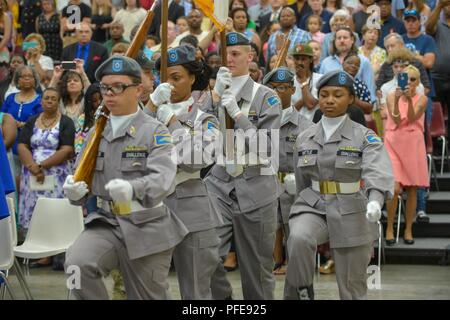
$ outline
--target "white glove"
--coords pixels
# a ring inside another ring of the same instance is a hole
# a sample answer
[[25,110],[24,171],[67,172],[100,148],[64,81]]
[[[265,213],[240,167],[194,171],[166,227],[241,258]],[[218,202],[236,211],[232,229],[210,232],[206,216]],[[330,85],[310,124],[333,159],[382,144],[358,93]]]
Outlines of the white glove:
[[150,94],[150,98],[153,104],[157,107],[165,103],[170,102],[171,92],[173,88],[173,86],[168,83],[161,83],[155,90],[154,92]]
[[227,112],[230,116],[232,119],[236,119],[237,116],[241,113],[240,109],[237,104],[235,97],[230,89],[224,91],[223,95],[221,100],[222,106],[225,106]]
[[367,204],[367,208],[366,217],[370,222],[378,222],[381,217],[381,209],[380,204],[376,201],[372,200]]
[[286,192],[290,195],[295,195],[296,193],[296,186],[295,175],[293,174],[289,174],[285,176],[284,181],[284,185]]
[[232,76],[230,71],[228,68],[224,67],[220,67],[218,71],[214,88],[214,91],[218,94],[216,95],[222,96],[227,88],[231,87],[232,80]]
[[109,193],[114,202],[130,202],[132,199],[133,193],[133,189],[131,184],[127,181],[120,179],[114,179],[110,181],[105,185],[105,189],[110,192]]
[[68,199],[73,201],[77,201],[81,199],[89,192],[87,184],[83,181],[78,182],[74,182],[74,176],[72,175],[68,175],[64,183],[63,188],[65,194]]
[[157,120],[167,126],[170,120],[175,114],[172,110],[169,104],[164,104],[157,108]]

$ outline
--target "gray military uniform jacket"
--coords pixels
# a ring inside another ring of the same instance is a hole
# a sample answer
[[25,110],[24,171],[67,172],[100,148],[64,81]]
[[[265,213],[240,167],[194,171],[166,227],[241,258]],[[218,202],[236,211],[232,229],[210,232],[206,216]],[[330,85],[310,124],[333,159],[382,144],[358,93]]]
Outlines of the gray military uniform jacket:
[[[279,151],[279,172],[285,174],[290,173],[294,173],[294,150],[295,142],[299,134],[303,132],[313,124],[312,122],[308,120],[292,107],[282,110],[283,115],[281,119],[280,138]],[[290,209],[296,197],[285,192],[280,195],[280,204],[283,221],[283,223],[287,223],[289,218]]]
[[[394,187],[394,179],[390,159],[380,138],[371,130],[351,120],[347,117],[342,124],[325,144],[324,140],[324,134],[321,122],[315,124],[299,135],[295,145],[294,162],[296,166],[295,171],[297,190],[297,198],[291,209],[291,216],[303,213],[315,213],[326,216],[331,248],[336,248],[357,246],[369,243],[378,238],[378,231],[377,224],[368,222],[365,215],[367,202],[375,199],[382,207],[384,200],[392,198]],[[323,194],[312,189],[312,180],[319,181],[333,181],[347,183],[361,181],[362,188],[358,192],[350,194]]]
[[[167,250],[177,245],[187,235],[187,230],[179,219],[172,215],[161,202],[168,195],[173,191],[176,168],[176,164],[171,159],[171,153],[174,147],[171,141],[170,133],[166,127],[140,110],[137,115],[132,119],[131,123],[113,138],[110,122],[106,124],[100,144],[90,195],[95,195],[104,203],[112,200],[104,186],[111,180],[117,178],[129,181],[133,188],[133,200],[137,201],[144,208],[129,215],[116,216],[112,213],[100,209],[86,218],[86,225],[96,220],[101,220],[116,227],[114,232],[120,232],[124,240],[130,259],[135,259]],[[82,205],[88,197],[82,199],[74,204]]]
[[[169,129],[173,137],[173,141],[176,146],[178,157],[178,167],[176,181],[177,184],[174,192],[164,200],[164,204],[181,219],[190,232],[206,230],[217,227],[222,224],[222,217],[217,213],[212,204],[204,182],[200,177],[200,170],[214,163],[215,159],[214,154],[203,152],[208,148],[210,144],[218,140],[219,132],[219,125],[217,119],[212,115],[201,111],[198,104],[194,103],[193,107],[189,113],[178,117],[176,122],[169,125]],[[214,150],[212,147],[208,150]]]
[[[249,212],[267,205],[276,200],[281,192],[276,177],[276,171],[271,175],[261,175],[261,165],[249,166],[244,169],[243,173],[236,177],[233,177],[228,174],[223,164],[215,164],[211,170],[207,178],[209,182],[210,191],[218,195],[221,200],[231,205],[230,200],[230,192],[234,189],[241,212]],[[245,130],[254,129],[257,134],[259,129],[267,129],[267,153],[270,154],[271,148],[271,129],[280,129],[281,107],[279,99],[274,91],[262,85],[260,86],[252,101],[253,87],[256,83],[249,77],[235,98],[240,107],[244,101],[251,103],[248,116],[241,116],[235,124],[234,130],[241,129]],[[256,135],[246,138],[245,142],[247,150],[250,144],[258,144]],[[206,102],[205,105],[210,106],[211,103]]]

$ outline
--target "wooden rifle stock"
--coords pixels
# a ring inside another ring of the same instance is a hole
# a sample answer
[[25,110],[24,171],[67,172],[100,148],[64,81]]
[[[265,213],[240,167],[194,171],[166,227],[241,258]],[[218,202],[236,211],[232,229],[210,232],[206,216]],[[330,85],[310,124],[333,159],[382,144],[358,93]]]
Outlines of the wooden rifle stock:
[[[102,105],[98,108],[100,109],[96,114],[95,128],[93,133],[87,143],[74,174],[74,182],[84,181],[88,186],[89,190],[91,190],[93,175],[95,170],[97,157],[100,143],[103,131],[106,125],[107,119],[110,111],[104,106]],[[157,1],[155,1],[140,26],[129,48],[126,53],[126,57],[135,58],[147,38],[147,33],[154,17],[154,11]]]
[[283,63],[285,63],[287,56],[287,55],[291,42],[289,38],[290,32],[287,38],[286,38],[277,60],[275,65],[274,68],[275,69],[281,67]]

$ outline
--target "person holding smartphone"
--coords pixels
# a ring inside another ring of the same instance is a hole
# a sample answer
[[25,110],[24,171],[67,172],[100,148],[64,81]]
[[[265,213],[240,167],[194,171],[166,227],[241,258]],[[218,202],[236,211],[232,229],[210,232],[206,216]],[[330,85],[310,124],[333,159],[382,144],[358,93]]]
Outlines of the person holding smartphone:
[[388,219],[386,234],[386,244],[391,245],[395,244],[393,226],[398,197],[401,187],[405,190],[407,194],[405,230],[403,238],[405,244],[414,244],[412,232],[412,225],[416,213],[417,197],[417,188],[429,186],[429,179],[427,167],[425,142],[424,139],[424,121],[425,117],[424,113],[427,105],[427,98],[424,94],[416,92],[420,82],[420,72],[416,67],[409,65],[403,71],[407,76],[407,84],[404,83],[402,72],[398,76],[398,87],[388,95],[387,100],[388,116],[385,131],[385,145],[391,159],[395,180],[395,194],[391,201],[387,201]]

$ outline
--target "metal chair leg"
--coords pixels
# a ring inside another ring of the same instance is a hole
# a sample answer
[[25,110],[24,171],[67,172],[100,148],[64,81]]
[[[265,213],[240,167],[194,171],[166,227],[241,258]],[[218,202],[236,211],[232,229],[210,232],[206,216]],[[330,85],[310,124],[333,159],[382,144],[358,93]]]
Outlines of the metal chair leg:
[[14,260],[14,269],[16,272],[17,277],[19,281],[19,283],[25,295],[26,299],[31,300],[33,300],[33,298],[30,290],[25,278],[24,274],[18,261],[16,257]]
[[384,238],[383,235],[383,231],[382,226],[379,220],[378,222],[379,233],[378,246],[378,266],[380,271],[381,269],[381,261],[382,245],[383,241],[381,240]]
[[443,173],[444,163],[445,156],[445,152],[446,148],[445,147],[446,143],[446,139],[445,136],[440,136],[441,142],[442,140],[441,157],[441,168],[440,172],[442,176]]
[[12,300],[16,300],[16,298],[13,292],[6,275],[1,271],[0,272],[0,278],[2,278],[4,282],[4,284]]

